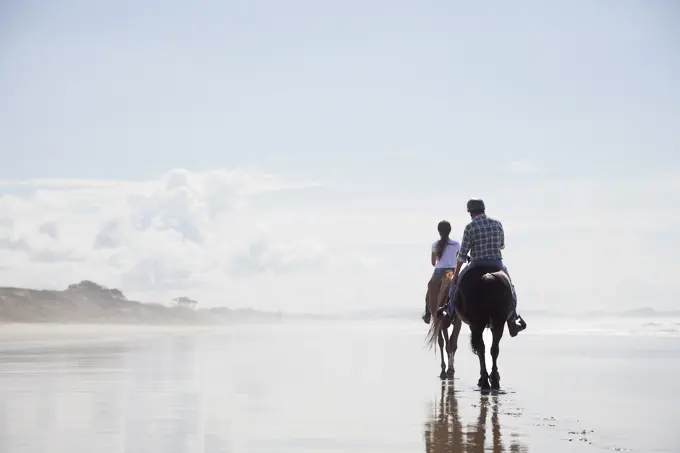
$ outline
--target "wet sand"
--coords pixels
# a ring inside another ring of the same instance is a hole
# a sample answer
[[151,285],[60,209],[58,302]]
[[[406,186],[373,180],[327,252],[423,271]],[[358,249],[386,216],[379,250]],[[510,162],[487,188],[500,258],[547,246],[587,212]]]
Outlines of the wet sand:
[[479,365],[469,349],[466,327],[461,335],[454,382],[440,382],[437,356],[422,347],[426,326],[421,323],[324,323],[208,327],[17,325],[0,325],[0,449],[3,453],[72,452],[359,452],[503,452],[680,451],[678,391],[680,386],[680,338],[674,334],[660,336],[621,329],[565,331],[553,327],[502,340],[500,363],[502,392],[484,396],[475,387]]

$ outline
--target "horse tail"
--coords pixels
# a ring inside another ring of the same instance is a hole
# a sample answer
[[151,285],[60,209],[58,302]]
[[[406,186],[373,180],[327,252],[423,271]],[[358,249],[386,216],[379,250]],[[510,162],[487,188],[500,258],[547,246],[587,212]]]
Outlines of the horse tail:
[[470,346],[473,354],[477,355],[484,345],[483,342],[483,329],[478,333],[471,329],[470,338]]
[[483,296],[479,298],[484,307],[483,308],[485,313],[488,313],[488,317],[485,321],[484,327],[492,325],[494,319],[500,306],[499,303],[502,292],[505,286],[505,281],[495,273],[487,272],[481,276],[481,281],[480,288],[483,292]]
[[431,317],[430,326],[426,335],[425,343],[428,349],[432,350],[436,345],[440,335],[444,321],[443,317],[438,316],[436,311],[433,313],[431,313]]
[[497,295],[493,292],[504,287],[505,283],[496,274],[488,272],[481,276],[479,289],[483,293],[479,295],[476,301],[479,305],[479,312],[487,314],[487,318],[475,319],[475,327],[471,323],[470,344],[472,352],[476,355],[479,353],[484,345],[483,340],[483,333],[486,328],[494,325],[500,305],[497,304],[498,300]]
[[437,342],[441,328],[439,325],[439,319],[436,314],[431,314],[430,322],[430,326],[425,339],[425,344],[428,349],[432,350]]

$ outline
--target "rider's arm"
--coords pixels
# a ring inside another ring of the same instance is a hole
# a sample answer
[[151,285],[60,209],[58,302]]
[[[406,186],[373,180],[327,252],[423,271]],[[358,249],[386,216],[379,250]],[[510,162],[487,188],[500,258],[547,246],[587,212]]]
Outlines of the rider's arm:
[[456,265],[453,276],[453,278],[457,278],[458,276],[463,262],[462,262],[459,260],[457,260]]
[[465,227],[462,239],[461,246],[458,252],[457,259],[456,267],[454,271],[454,277],[458,276],[462,265],[466,260],[471,248],[471,239],[470,226],[469,224]]
[[436,252],[432,252],[431,255],[431,262],[432,266],[435,266],[436,262]]

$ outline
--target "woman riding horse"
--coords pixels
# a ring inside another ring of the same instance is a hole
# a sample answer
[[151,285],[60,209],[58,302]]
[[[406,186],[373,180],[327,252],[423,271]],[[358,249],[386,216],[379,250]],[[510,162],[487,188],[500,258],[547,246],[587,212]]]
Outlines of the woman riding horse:
[[438,308],[438,301],[442,280],[447,271],[453,271],[456,266],[456,258],[460,247],[460,243],[449,238],[451,230],[451,224],[444,220],[438,223],[438,231],[441,238],[432,244],[431,251],[431,263],[434,267],[434,271],[428,284],[425,303],[425,311],[422,318],[426,325],[430,323],[432,313],[436,312]]

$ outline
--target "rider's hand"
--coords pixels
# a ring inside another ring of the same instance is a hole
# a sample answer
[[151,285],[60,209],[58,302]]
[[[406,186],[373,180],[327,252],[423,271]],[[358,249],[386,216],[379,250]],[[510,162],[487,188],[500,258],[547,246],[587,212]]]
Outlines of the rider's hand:
[[452,277],[452,283],[453,285],[457,284],[458,279],[458,275],[456,274],[455,273]]

